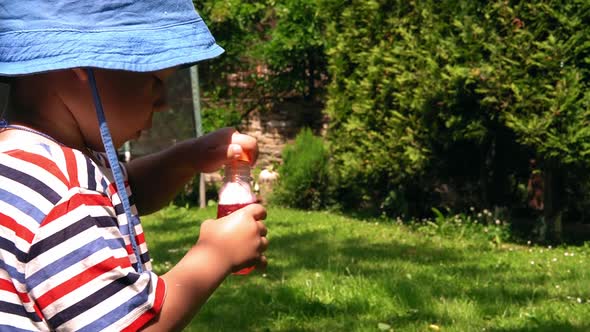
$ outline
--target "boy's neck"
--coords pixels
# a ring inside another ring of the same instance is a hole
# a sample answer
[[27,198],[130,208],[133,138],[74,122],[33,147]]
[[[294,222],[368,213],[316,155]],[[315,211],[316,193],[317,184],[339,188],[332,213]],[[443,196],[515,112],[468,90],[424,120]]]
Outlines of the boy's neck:
[[36,130],[48,135],[64,145],[81,151],[86,153],[87,145],[74,115],[72,111],[60,96],[59,91],[55,90],[60,86],[59,82],[54,82],[49,75],[38,75],[19,79],[13,86],[14,91],[11,95],[11,102],[7,119],[11,124],[20,125]]

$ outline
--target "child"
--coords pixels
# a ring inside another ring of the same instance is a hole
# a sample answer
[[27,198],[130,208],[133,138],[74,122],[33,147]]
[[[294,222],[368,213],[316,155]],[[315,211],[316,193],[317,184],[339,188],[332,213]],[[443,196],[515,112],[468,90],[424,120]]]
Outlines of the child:
[[204,221],[198,240],[177,265],[164,275],[158,276],[151,272],[150,259],[138,215],[153,212],[166,205],[179,189],[197,173],[213,171],[244,152],[257,159],[256,140],[228,127],[196,139],[185,141],[159,153],[132,161],[122,167],[116,160],[115,149],[150,126],[152,113],[166,109],[165,82],[177,67],[214,57],[222,53],[189,0],[107,0],[103,1],[33,0],[2,2],[0,13],[0,78],[10,83],[10,106],[0,124],[0,331],[136,331],[165,331],[182,329],[229,273],[254,264],[263,268],[266,264],[265,252],[267,245],[264,208],[254,203],[224,218]]

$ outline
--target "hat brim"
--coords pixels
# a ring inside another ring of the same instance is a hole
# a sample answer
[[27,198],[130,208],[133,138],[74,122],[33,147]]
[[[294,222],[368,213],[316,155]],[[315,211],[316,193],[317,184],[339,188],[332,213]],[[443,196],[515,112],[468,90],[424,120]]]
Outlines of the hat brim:
[[154,71],[177,66],[190,64],[216,57],[225,52],[215,41],[204,22],[201,18],[175,25],[152,28],[135,29],[87,30],[41,30],[8,32],[0,34],[0,76],[16,76],[79,67],[89,67],[140,72]]

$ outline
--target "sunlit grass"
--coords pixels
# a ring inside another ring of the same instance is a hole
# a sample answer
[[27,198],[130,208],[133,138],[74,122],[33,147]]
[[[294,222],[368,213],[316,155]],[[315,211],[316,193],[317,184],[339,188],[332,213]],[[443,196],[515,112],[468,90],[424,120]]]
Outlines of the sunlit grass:
[[[465,225],[418,227],[397,222],[354,219],[326,212],[309,212],[269,207],[267,222],[271,245],[268,252],[269,266],[266,272],[228,278],[193,321],[187,331],[437,331],[590,331],[590,267],[588,246],[555,248],[494,242],[478,228]],[[163,273],[177,262],[196,239],[200,222],[215,215],[213,208],[201,210],[171,207],[142,219],[156,272]]]

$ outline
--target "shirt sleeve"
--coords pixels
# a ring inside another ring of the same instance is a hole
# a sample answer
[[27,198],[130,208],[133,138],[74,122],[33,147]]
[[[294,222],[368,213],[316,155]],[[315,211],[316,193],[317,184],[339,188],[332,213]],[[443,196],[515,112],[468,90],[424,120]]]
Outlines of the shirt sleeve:
[[109,198],[99,193],[75,187],[52,210],[42,222],[30,248],[25,276],[29,295],[35,302],[49,328],[58,331],[110,331],[137,330],[158,314],[161,309],[165,295],[165,285],[162,279],[149,270],[138,274],[133,268],[131,259],[133,252],[129,243],[126,224],[120,228],[112,203]]

